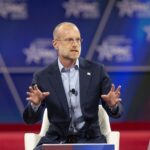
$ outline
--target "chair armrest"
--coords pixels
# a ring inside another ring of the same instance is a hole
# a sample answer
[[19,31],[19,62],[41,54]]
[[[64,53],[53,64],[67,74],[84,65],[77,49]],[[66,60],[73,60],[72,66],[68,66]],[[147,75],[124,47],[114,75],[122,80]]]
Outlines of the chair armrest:
[[41,137],[39,134],[31,133],[25,133],[24,138],[24,142],[25,150],[33,150],[39,141]]
[[50,125],[50,123],[48,119],[47,108],[46,108],[43,115],[43,119],[41,129],[39,134],[42,138],[43,135],[44,137]]
[[115,146],[115,150],[119,150],[120,134],[120,132],[118,131],[113,131],[109,132],[106,136],[106,139],[108,144],[114,144]]

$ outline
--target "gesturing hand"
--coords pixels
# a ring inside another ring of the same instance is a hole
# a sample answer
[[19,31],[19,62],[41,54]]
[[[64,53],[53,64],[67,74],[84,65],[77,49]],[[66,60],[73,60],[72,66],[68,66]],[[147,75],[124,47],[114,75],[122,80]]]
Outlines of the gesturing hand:
[[31,102],[35,105],[39,105],[45,97],[46,97],[51,93],[47,92],[41,92],[38,87],[37,85],[32,86],[34,87],[30,86],[29,87],[29,92],[28,90],[27,95],[28,97],[26,99]]
[[113,107],[114,106],[120,101],[121,101],[120,94],[121,86],[119,85],[115,91],[115,87],[113,83],[111,89],[107,95],[101,95],[101,99],[102,97],[103,99],[109,106],[109,107]]

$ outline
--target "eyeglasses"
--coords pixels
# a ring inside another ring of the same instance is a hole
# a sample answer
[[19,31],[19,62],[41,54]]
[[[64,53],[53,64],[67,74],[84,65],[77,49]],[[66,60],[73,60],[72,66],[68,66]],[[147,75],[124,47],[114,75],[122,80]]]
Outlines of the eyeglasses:
[[81,38],[77,38],[75,39],[71,38],[67,38],[65,39],[57,39],[57,41],[63,41],[70,44],[74,44],[72,43],[75,42],[79,44],[84,40]]

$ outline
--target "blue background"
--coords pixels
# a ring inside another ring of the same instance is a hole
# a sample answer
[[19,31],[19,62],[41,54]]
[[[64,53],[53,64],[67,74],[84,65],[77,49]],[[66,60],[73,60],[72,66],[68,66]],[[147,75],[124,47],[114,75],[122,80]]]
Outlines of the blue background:
[[[56,53],[51,44],[53,29],[59,22],[70,21],[76,24],[80,29],[83,40],[81,56],[94,61],[99,62],[104,64],[115,86],[122,85],[122,91],[121,95],[125,110],[123,117],[117,120],[111,118],[111,121],[150,121],[150,74],[150,36],[150,17],[147,11],[149,10],[141,9],[137,6],[150,7],[150,1],[148,0],[143,1],[137,0],[127,1],[129,0],[60,0],[54,1],[44,0],[31,0],[33,1],[24,0],[4,1],[0,0],[0,80],[0,123],[22,123],[22,113],[24,108],[27,103],[26,98],[26,92],[31,82],[33,73],[37,70],[51,62],[56,58]],[[99,57],[104,54],[103,58]],[[14,5],[15,9],[11,9]],[[70,13],[67,17],[66,13]],[[65,5],[69,6],[66,9]],[[130,4],[127,6],[124,4]]]

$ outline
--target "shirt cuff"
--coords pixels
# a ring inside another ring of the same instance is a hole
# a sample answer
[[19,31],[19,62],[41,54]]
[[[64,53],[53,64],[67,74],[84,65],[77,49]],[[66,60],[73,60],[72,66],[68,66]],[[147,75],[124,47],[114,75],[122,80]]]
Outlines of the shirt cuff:
[[41,104],[41,103],[38,105],[36,105],[31,102],[31,106],[35,113],[37,111]]

